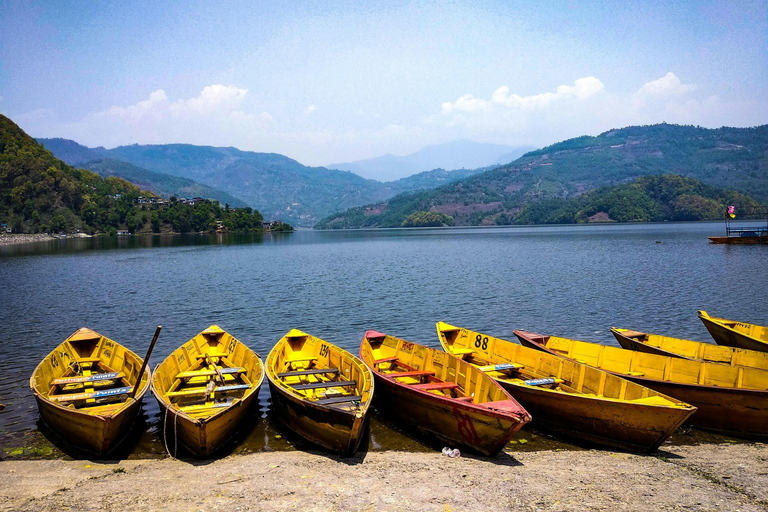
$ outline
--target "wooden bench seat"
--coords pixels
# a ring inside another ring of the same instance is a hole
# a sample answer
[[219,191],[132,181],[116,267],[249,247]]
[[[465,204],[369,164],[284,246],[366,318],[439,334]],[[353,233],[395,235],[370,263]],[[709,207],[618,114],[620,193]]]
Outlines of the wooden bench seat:
[[[202,377],[213,376],[217,375],[216,370],[204,369],[206,370],[201,370],[185,371],[178,374],[176,376],[177,379],[183,379],[197,377]],[[222,368],[219,370],[223,375],[244,373],[245,369],[241,367],[231,367],[229,368]]]
[[288,358],[283,362],[289,363],[306,362],[310,362],[315,361],[319,358],[315,356],[303,356],[299,357]]
[[279,373],[276,375],[281,378],[289,377],[310,375],[321,374],[338,374],[339,370],[336,368],[315,368],[313,369],[304,370]]
[[90,399],[95,399],[113,397],[120,397],[128,393],[134,388],[131,386],[117,388],[92,392],[61,395],[49,395],[49,399],[61,403],[83,401]]
[[529,386],[541,386],[559,384],[565,383],[563,379],[555,378],[542,378],[538,379],[527,380],[523,382]]
[[470,396],[460,396],[462,397],[457,397],[453,399],[457,401],[469,402],[473,401],[474,397]]
[[55,379],[51,382],[52,385],[57,386],[79,383],[88,383],[105,380],[114,380],[123,378],[126,375],[122,372],[113,372],[109,373],[94,374],[89,376],[82,376],[70,377]]
[[296,385],[291,386],[297,390],[320,389],[320,388],[339,387],[356,386],[358,382],[354,381],[328,381],[322,382]]
[[454,356],[461,357],[465,355],[470,355],[475,353],[475,350],[468,348],[456,347],[452,347],[451,350]]
[[485,372],[498,371],[496,372],[512,371],[517,370],[522,368],[524,366],[513,363],[505,363],[501,364],[496,364],[478,367],[481,371]]
[[350,395],[352,396],[347,396],[328,398],[316,400],[314,403],[326,405],[349,402],[356,401],[361,401],[363,396],[355,395]]
[[390,357],[378,359],[374,360],[374,365],[378,365],[378,364],[390,362],[394,362],[398,361],[398,357],[396,356],[392,356],[394,357]]
[[411,387],[422,390],[427,391],[439,390],[448,389],[455,389],[460,388],[458,384],[451,382],[432,382],[434,383],[418,384],[412,385]]
[[202,360],[206,358],[206,357],[215,358],[224,358],[229,356],[229,354],[224,352],[212,352],[210,353],[197,355],[196,358],[198,360]]
[[86,357],[82,358],[76,358],[75,361],[79,364],[91,364],[100,362],[102,360],[98,357]]
[[403,372],[383,373],[383,375],[388,376],[392,378],[417,377],[431,376],[435,376],[435,372],[427,371],[409,371],[407,372]]
[[[165,394],[166,397],[199,396],[205,396],[208,390],[204,387],[198,387],[200,388],[183,389],[179,391],[173,391]],[[248,384],[239,384],[235,385],[230,385],[220,386],[213,388],[212,393],[213,395],[232,391],[249,389],[251,386]]]
[[180,407],[179,410],[187,413],[196,412],[200,412],[212,409],[223,408],[228,407],[233,404],[226,402],[225,403],[199,404]]

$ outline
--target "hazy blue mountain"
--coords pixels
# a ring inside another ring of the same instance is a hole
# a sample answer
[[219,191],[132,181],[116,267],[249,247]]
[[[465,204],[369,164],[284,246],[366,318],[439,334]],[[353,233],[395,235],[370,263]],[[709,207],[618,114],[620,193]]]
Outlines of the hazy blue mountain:
[[[261,211],[266,219],[287,221],[296,226],[311,227],[321,218],[335,211],[385,200],[401,192],[431,189],[487,169],[430,170],[396,181],[384,183],[363,178],[351,172],[328,169],[323,167],[308,167],[283,155],[242,151],[232,147],[214,147],[183,144],[122,146],[112,149],[88,148],[64,139],[40,139],[56,154],[62,153],[63,159],[105,175],[117,175],[162,195],[200,195],[235,205],[241,203],[232,196]],[[181,179],[194,180],[190,182],[172,181]]]
[[330,168],[350,171],[363,177],[383,181],[393,181],[419,173],[439,168],[444,169],[475,169],[500,164],[506,164],[518,158],[528,151],[536,149],[532,147],[516,147],[503,145],[480,143],[464,140],[436,145],[428,146],[414,153],[404,156],[386,155],[370,159],[345,163],[326,165]]
[[164,197],[202,197],[219,201],[222,205],[229,204],[232,208],[237,208],[249,206],[245,201],[225,192],[189,179],[151,171],[124,161],[105,157],[111,153],[103,147],[89,148],[67,139],[57,138],[53,139],[37,139],[41,144],[58,158],[70,165],[90,170],[103,177],[116,176],[126,180],[144,189]]
[[[506,224],[533,219],[551,218],[549,208],[561,208],[560,203],[595,189],[622,185],[641,177],[672,174],[700,181],[703,185],[738,191],[764,203],[768,201],[768,125],[751,128],[732,128],[706,129],[700,127],[664,124],[630,127],[608,131],[596,137],[586,136],[568,140],[527,154],[511,163],[424,192],[400,194],[385,202],[364,206],[329,216],[318,223],[318,227],[397,227],[415,212],[431,212],[449,216],[455,225]],[[520,218],[521,212],[538,201],[545,210]],[[683,200],[702,206],[708,211],[713,204],[697,197],[687,197]],[[709,199],[726,195],[698,191],[687,195]],[[620,189],[611,197],[630,202],[625,189]],[[624,204],[624,213],[630,210],[630,205]],[[692,185],[682,189],[699,190]]]

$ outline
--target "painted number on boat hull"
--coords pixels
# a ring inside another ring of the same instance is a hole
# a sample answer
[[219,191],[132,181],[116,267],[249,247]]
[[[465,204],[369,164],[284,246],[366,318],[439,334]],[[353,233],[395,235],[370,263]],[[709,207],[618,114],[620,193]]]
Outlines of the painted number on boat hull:
[[475,347],[478,348],[482,348],[482,350],[487,350],[488,346],[488,337],[482,337],[479,333],[476,337],[475,343]]

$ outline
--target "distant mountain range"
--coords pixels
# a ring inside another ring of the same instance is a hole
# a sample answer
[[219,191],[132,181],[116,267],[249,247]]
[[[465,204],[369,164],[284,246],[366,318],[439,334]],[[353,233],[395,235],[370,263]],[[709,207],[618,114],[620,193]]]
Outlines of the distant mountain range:
[[[625,184],[644,176],[673,174],[696,179],[706,185],[738,191],[764,203],[768,201],[768,125],[751,128],[731,128],[707,129],[698,127],[662,124],[650,126],[638,126],[608,131],[596,137],[586,136],[568,140],[539,150],[529,152],[514,162],[424,192],[401,194],[386,201],[352,209],[325,218],[316,226],[322,228],[386,227],[400,226],[411,215],[418,212],[431,212],[448,216],[454,225],[506,224],[521,222],[553,222],[546,211],[533,215],[520,215],[531,205],[556,209],[564,206],[556,201],[577,197],[591,190]],[[614,198],[619,201],[631,202],[619,193]],[[682,190],[700,190],[695,187],[686,185]],[[713,195],[707,192],[712,197],[728,197],[719,192]],[[705,197],[700,191],[688,195]]]
[[484,169],[462,169],[451,171],[436,169],[388,183],[365,179],[351,172],[317,167],[308,167],[282,155],[241,151],[234,148],[199,146],[185,144],[121,146],[113,149],[89,148],[65,139],[38,139],[41,143],[57,157],[71,165],[92,170],[103,176],[119,176],[146,189],[162,195],[191,196],[202,196],[234,207],[246,205],[256,208],[269,220],[282,220],[297,226],[311,227],[321,218],[335,211],[384,200],[404,191],[427,190],[457,179],[465,178]]
[[349,171],[366,178],[385,182],[393,181],[419,173],[439,168],[446,169],[474,169],[510,163],[529,151],[536,149],[528,146],[517,147],[474,142],[465,140],[461,140],[443,144],[428,146],[414,153],[405,156],[385,155],[380,157],[352,162],[326,165],[329,168]]

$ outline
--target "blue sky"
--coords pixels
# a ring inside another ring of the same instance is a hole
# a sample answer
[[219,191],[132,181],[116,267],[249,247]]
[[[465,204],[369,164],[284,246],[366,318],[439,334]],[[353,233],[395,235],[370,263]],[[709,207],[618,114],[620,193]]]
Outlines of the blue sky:
[[427,145],[462,139],[500,144],[543,146],[572,137],[629,125],[665,122],[707,126],[752,126],[768,123],[768,5],[765,1],[629,2],[550,2],[536,7],[529,2],[257,2],[45,2],[0,0],[0,111],[35,137],[68,137],[88,146],[185,142],[284,154],[310,166],[337,163],[390,154],[404,155]]

